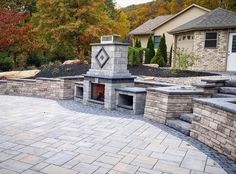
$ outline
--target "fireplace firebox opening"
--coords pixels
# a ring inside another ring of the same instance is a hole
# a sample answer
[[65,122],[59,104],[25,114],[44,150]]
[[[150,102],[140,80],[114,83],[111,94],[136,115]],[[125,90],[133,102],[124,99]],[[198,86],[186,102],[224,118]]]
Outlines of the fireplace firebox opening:
[[83,87],[81,86],[76,86],[76,97],[81,98],[83,98]]
[[103,84],[91,83],[91,98],[92,100],[96,100],[102,102],[104,102],[105,92],[105,85]]
[[121,108],[122,107],[129,109],[133,109],[133,96],[123,94],[119,94],[118,104]]

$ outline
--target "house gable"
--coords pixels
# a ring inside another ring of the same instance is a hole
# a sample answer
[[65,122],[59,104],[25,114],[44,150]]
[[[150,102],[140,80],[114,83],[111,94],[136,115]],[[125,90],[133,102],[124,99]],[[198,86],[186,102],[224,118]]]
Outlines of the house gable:
[[190,21],[209,12],[210,10],[204,8],[193,4],[184,10],[180,12],[170,19],[154,30],[154,35],[161,35],[164,33],[166,36],[166,43],[169,50],[171,46],[174,42],[174,38],[172,35],[168,34],[168,31],[172,30],[177,27],[184,24],[185,23]]

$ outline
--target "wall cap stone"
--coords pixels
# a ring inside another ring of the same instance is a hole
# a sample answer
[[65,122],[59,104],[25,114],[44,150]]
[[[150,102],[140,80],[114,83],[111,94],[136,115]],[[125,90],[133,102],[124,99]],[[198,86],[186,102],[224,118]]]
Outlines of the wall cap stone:
[[170,86],[172,87],[165,87],[153,88],[149,88],[146,90],[151,91],[160,92],[165,94],[172,95],[204,95],[204,91],[203,90],[190,87],[174,86]]
[[139,80],[135,80],[136,85],[137,83],[140,84],[145,84],[158,86],[163,87],[176,86],[176,84],[174,84],[163,82],[159,82],[147,81]]
[[83,76],[66,76],[62,77],[58,77],[61,79],[68,80],[83,79],[85,78]]
[[41,78],[36,78],[36,80],[50,81],[60,81],[62,79],[58,78],[47,78],[39,77]]
[[146,89],[145,88],[137,87],[126,87],[124,88],[117,88],[114,90],[118,91],[130,93],[146,93]]
[[197,84],[192,84],[192,86],[199,88],[213,88],[218,87],[216,84],[212,83],[208,84],[210,83],[201,83]]
[[[215,108],[220,109],[224,111],[229,112],[233,114],[236,114],[236,98],[212,98],[208,99],[193,99],[193,102],[196,103],[207,105]],[[236,115],[235,116],[236,118]]]
[[15,78],[11,78],[6,81],[16,81],[29,82],[36,82],[36,80],[34,79],[25,79]]
[[7,80],[0,80],[0,83],[7,83]]
[[200,81],[210,83],[226,83],[224,82],[229,81],[229,79],[203,79]]

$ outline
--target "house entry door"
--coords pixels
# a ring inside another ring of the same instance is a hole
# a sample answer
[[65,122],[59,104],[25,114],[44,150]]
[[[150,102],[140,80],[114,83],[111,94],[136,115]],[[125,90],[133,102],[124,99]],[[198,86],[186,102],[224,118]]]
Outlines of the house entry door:
[[228,54],[227,65],[227,71],[236,71],[236,33],[230,33],[229,38]]

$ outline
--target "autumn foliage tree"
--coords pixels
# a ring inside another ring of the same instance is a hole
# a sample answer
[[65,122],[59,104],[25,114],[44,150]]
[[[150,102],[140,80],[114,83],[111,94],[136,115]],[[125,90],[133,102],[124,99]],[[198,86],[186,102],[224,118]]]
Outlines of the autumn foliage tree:
[[150,19],[160,15],[173,14],[177,13],[192,4],[196,4],[204,7],[210,9],[214,9],[218,7],[221,7],[226,9],[231,10],[236,12],[236,0],[156,0],[148,3],[137,5],[133,5],[128,7],[124,9],[127,15],[131,25],[131,29],[133,29],[144,23],[146,21]]
[[74,58],[75,57],[79,58],[82,62],[89,55],[90,47],[89,43],[98,41],[100,36],[106,34],[111,34],[115,33],[124,36],[128,33],[129,29],[129,22],[124,12],[120,11],[114,9],[114,4],[107,0],[88,1],[84,0],[80,1],[74,0],[37,0],[37,7],[38,11],[33,14],[32,21],[35,30],[42,41],[46,47],[47,52],[48,52],[53,56]]
[[0,12],[0,52],[4,52],[11,56],[13,60],[13,64],[15,69],[17,65],[17,56],[22,53],[26,51],[27,51],[27,44],[29,33],[30,29],[31,31],[31,27],[29,24],[25,24],[25,20],[29,18],[29,14],[25,12],[21,12],[13,10],[9,10],[1,9]]

